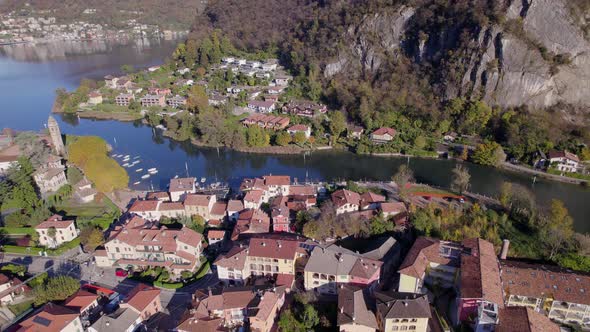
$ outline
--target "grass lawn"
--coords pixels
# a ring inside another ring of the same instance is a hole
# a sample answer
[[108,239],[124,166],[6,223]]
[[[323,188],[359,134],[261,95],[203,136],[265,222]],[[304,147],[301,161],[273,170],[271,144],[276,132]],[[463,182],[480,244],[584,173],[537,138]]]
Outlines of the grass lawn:
[[441,194],[444,195],[456,195],[456,194],[450,191],[445,190],[431,187],[430,186],[422,185],[412,185],[409,190],[410,193],[420,192],[421,193]]
[[94,225],[99,227],[104,230],[107,229],[114,219],[118,218],[120,214],[119,210],[106,196],[102,195],[101,196],[100,202],[93,202],[85,204],[81,204],[71,200],[55,208],[59,211],[63,211],[68,217],[75,217],[79,228],[85,225]]
[[8,305],[8,309],[16,316],[18,316],[31,308],[34,301],[35,300],[29,300],[16,304],[12,305]]

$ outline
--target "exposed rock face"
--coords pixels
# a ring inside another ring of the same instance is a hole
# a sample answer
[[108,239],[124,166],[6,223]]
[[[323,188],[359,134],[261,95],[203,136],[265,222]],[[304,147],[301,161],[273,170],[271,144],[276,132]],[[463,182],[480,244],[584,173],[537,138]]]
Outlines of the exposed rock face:
[[[466,62],[464,77],[458,84],[444,87],[447,98],[461,95],[481,97],[491,104],[503,106],[516,106],[524,104],[536,107],[548,107],[560,102],[582,106],[590,105],[590,44],[572,18],[564,0],[512,0],[505,14],[506,18],[521,20],[526,37],[510,35],[500,26],[489,26],[482,29],[473,41],[477,46],[462,61]],[[388,13],[379,13],[366,17],[357,27],[350,27],[345,38],[350,46],[341,52],[337,58],[325,66],[323,74],[329,77],[343,70],[352,71],[357,70],[375,72],[387,57],[392,55],[395,50],[403,49],[417,62],[431,61],[430,54],[443,54],[457,27],[450,26],[435,35],[431,34],[427,43],[416,36],[409,36],[408,25],[416,9],[403,6]],[[543,46],[550,55],[562,55],[571,59],[571,63],[558,65],[543,57],[538,47],[530,42]],[[403,45],[406,40],[417,40],[416,45]]]

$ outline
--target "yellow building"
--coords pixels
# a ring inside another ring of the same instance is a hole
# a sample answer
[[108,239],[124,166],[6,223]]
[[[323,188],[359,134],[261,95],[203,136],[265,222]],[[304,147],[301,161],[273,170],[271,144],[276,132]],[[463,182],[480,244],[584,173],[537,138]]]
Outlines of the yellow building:
[[429,303],[426,295],[422,294],[389,292],[375,292],[375,296],[377,305],[377,321],[380,331],[388,332],[397,331],[406,331],[427,332],[429,321],[432,317]]
[[290,240],[282,240],[263,238],[251,238],[248,253],[246,260],[246,266],[251,275],[267,275],[284,274],[295,275],[295,261],[297,257],[297,250],[299,246],[299,242]]

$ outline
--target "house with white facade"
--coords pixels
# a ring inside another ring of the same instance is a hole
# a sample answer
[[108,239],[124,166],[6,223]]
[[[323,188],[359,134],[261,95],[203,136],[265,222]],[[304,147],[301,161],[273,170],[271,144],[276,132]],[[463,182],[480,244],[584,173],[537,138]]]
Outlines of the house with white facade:
[[74,239],[78,236],[78,232],[76,228],[73,220],[63,220],[62,216],[55,214],[35,227],[35,231],[37,232],[39,239],[39,243],[43,246],[50,248],[55,248]]

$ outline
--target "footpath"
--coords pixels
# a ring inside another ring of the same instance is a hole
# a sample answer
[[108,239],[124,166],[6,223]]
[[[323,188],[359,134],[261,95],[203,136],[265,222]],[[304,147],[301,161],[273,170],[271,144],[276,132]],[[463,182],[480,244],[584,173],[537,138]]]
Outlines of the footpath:
[[548,179],[567,183],[576,184],[588,183],[590,181],[586,180],[573,178],[552,174],[522,166],[513,164],[505,161],[501,168],[517,172],[532,174],[540,177]]

